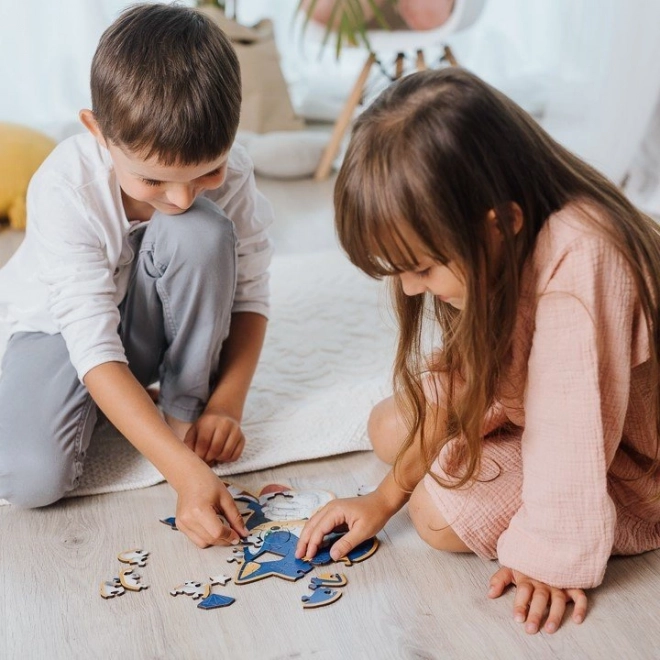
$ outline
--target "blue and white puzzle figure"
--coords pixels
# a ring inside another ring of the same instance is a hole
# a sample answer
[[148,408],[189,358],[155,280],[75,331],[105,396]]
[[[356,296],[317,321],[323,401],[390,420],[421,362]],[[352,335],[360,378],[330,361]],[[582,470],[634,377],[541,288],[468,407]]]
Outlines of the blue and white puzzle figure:
[[[263,544],[254,553],[250,547],[244,547],[244,559],[234,580],[235,584],[244,584],[273,576],[293,581],[298,580],[311,571],[313,567],[311,563],[295,557],[295,553],[298,537],[285,528],[280,530],[270,530],[265,534]],[[279,558],[261,562],[256,561],[266,552]]]
[[341,591],[328,588],[324,588],[320,589],[316,589],[312,594],[302,596],[301,600],[305,609],[319,607],[327,605],[337,601],[342,595]]

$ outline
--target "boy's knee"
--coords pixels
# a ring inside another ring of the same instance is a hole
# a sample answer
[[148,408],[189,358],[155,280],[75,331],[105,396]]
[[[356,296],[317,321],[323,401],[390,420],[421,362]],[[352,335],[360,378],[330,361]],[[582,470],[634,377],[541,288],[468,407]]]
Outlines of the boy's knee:
[[216,204],[204,197],[199,197],[189,209],[181,214],[172,216],[159,213],[154,214],[151,223],[154,229],[166,235],[169,244],[179,253],[183,251],[187,252],[197,260],[203,259],[206,254],[217,259],[218,253],[227,250],[234,252],[236,241],[234,225],[220,208]]
[[0,476],[0,496],[15,506],[22,508],[38,508],[50,505],[64,497],[75,485],[71,474],[73,466],[58,466],[51,460],[30,460],[14,466],[7,465]]
[[415,487],[408,504],[408,509],[411,520],[419,536],[432,548],[449,552],[471,552],[438,510],[422,481]]

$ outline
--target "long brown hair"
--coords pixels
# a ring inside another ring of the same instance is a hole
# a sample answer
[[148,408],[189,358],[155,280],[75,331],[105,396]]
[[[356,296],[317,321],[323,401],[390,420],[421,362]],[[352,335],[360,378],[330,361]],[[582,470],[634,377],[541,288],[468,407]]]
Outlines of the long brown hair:
[[[462,436],[463,470],[447,487],[459,487],[472,479],[479,467],[485,414],[494,401],[511,346],[520,290],[522,270],[548,217],[572,201],[586,198],[598,211],[592,219],[624,257],[634,277],[650,334],[651,363],[657,383],[660,339],[660,233],[655,222],[638,211],[608,179],[553,140],[523,109],[479,78],[460,68],[413,73],[391,86],[358,118],[336,183],[334,198],[338,237],[351,262],[375,279],[415,269],[419,264],[407,238],[411,231],[436,261],[461,263],[466,287],[465,308],[460,312],[441,300],[405,296],[398,277],[391,278],[400,332],[394,368],[394,388],[407,413],[409,434],[399,454],[399,459],[419,434],[427,472],[440,449],[451,439]],[[447,432],[425,438],[424,430],[429,410],[423,393],[422,374],[430,368],[448,375]],[[428,365],[422,347],[428,309],[443,334],[443,351]],[[495,209],[503,242],[503,257],[496,264],[488,248],[486,216]],[[514,208],[522,210],[523,224],[519,232],[514,231]],[[658,469],[658,446],[651,470]],[[660,436],[660,417],[655,422]],[[660,397],[656,410],[660,416]]]

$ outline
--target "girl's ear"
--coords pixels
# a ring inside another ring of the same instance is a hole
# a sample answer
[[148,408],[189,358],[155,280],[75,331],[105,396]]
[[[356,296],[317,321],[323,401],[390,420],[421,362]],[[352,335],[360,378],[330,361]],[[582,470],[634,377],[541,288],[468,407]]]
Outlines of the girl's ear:
[[[512,228],[514,236],[518,234],[522,228],[524,220],[522,210],[516,202],[510,202],[508,205],[513,219]],[[488,211],[486,218],[486,222],[492,232],[497,233],[501,233],[499,220],[499,216],[495,209],[492,209]]]
[[81,122],[96,139],[99,144],[105,148],[107,148],[107,143],[101,131],[95,116],[91,110],[87,109],[82,109],[79,113],[79,118]]

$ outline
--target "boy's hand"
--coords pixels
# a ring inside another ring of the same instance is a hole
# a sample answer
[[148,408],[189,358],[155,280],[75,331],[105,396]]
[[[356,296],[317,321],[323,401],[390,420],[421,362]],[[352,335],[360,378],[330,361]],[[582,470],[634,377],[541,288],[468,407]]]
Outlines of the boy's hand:
[[[179,487],[176,514],[177,528],[183,532],[197,545],[202,548],[214,545],[223,545],[236,544],[249,533],[231,495],[221,480],[207,467],[200,463],[200,469],[192,472],[183,487]],[[228,521],[231,527],[224,526],[217,514],[222,514]]]
[[184,442],[198,456],[208,464],[219,463],[227,463],[236,461],[241,455],[245,445],[245,438],[240,427],[239,421],[223,411],[215,410],[211,411],[207,410],[196,420],[186,434]]
[[295,552],[296,558],[313,557],[318,551],[325,535],[337,529],[348,528],[348,533],[334,543],[329,553],[333,559],[337,560],[344,556],[362,542],[372,537],[381,530],[393,513],[385,500],[377,490],[367,495],[354,498],[333,500],[312,516],[306,524],[303,530]]
[[514,619],[518,622],[526,622],[525,631],[530,634],[537,633],[541,626],[541,622],[549,608],[544,628],[545,632],[553,633],[560,627],[566,608],[567,602],[574,601],[574,606],[572,618],[575,623],[582,623],[586,615],[587,607],[587,598],[583,589],[559,589],[533,579],[515,570],[502,567],[491,577],[488,598],[497,598],[502,594],[508,585],[512,584],[516,586],[516,593],[514,603]]

